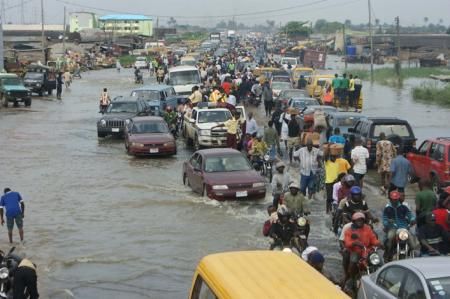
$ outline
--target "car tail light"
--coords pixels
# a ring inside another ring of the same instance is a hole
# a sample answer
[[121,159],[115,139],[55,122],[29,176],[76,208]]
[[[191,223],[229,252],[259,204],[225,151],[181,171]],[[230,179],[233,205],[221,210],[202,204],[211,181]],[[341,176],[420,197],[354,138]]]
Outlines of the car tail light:
[[368,140],[366,146],[366,147],[370,149],[372,144],[372,141],[370,140]]

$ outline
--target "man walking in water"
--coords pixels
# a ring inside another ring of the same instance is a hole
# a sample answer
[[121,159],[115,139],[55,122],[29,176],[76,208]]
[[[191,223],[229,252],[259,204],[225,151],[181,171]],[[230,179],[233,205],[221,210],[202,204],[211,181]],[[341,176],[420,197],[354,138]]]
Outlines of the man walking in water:
[[23,242],[24,239],[23,222],[25,207],[23,200],[21,196],[18,192],[11,191],[11,188],[4,188],[4,194],[0,200],[0,222],[3,227],[4,223],[4,218],[3,214],[5,210],[9,241],[11,244],[13,241],[12,232],[15,222],[18,229],[21,242]]
[[100,112],[103,113],[105,112],[110,103],[110,97],[107,91],[107,88],[104,88],[102,94],[101,92],[100,101]]

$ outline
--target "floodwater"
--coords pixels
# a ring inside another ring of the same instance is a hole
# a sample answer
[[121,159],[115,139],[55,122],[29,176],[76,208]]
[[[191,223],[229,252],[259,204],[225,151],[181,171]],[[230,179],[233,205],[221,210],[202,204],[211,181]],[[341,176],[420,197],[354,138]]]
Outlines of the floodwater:
[[[181,165],[192,153],[192,149],[186,149],[182,141],[178,141],[178,156],[171,158],[137,159],[126,155],[122,140],[110,138],[98,140],[96,135],[97,105],[101,88],[108,87],[112,96],[128,94],[134,86],[131,69],[118,74],[113,69],[82,74],[84,79],[74,81],[71,89],[64,92],[62,101],[51,98],[35,98],[30,109],[9,108],[0,110],[0,155],[1,188],[8,186],[22,193],[26,203],[25,233],[26,243],[18,246],[17,252],[32,259],[38,266],[40,292],[43,298],[176,298],[186,298],[191,284],[192,274],[199,259],[206,254],[223,251],[268,248],[268,242],[260,233],[266,216],[265,208],[271,200],[269,196],[263,201],[246,203],[240,202],[219,203],[201,198],[181,184]],[[407,90],[401,91],[366,83],[363,91],[367,99],[364,109],[366,115],[400,116],[409,120],[418,137],[448,135],[449,110],[412,101]],[[326,226],[323,201],[318,200],[312,207],[310,244],[318,247],[326,254],[329,265],[339,265],[339,256],[334,238]],[[6,231],[3,227],[0,231],[0,247],[4,250],[8,249]],[[382,203],[375,204],[376,195],[368,195],[374,198],[372,206],[382,207]],[[375,194],[375,188],[368,186],[367,191]]]

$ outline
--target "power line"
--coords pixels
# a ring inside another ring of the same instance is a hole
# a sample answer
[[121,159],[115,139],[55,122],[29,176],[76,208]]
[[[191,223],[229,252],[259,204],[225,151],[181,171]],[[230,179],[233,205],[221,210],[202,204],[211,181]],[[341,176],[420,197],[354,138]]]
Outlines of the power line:
[[7,7],[6,6],[4,10],[6,11],[12,9],[20,7],[23,7],[21,6],[27,3],[33,2],[35,0],[27,0],[25,1],[21,1],[21,3],[13,5]]
[[[263,11],[251,12],[237,14],[223,15],[218,15],[186,16],[162,15],[153,15],[154,17],[163,18],[169,18],[171,17],[181,19],[199,19],[222,18],[239,17],[257,15],[272,13],[301,8],[310,6],[326,2],[330,0],[318,0],[311,2],[297,5],[283,8],[267,10]],[[87,5],[77,4],[69,1],[63,0],[55,0],[58,2],[73,6],[100,11],[119,13],[125,13],[136,14],[136,12],[129,12],[107,9]]]

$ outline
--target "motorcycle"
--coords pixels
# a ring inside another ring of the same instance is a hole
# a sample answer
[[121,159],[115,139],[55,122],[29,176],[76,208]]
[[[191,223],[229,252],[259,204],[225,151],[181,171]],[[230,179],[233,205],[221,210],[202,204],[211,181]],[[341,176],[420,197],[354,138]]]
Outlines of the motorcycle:
[[6,255],[0,249],[0,299],[13,299],[13,285],[14,273],[21,261],[19,257],[13,254],[15,247],[12,247]]
[[296,243],[295,237],[293,237],[288,244],[279,239],[274,239],[273,243],[271,243],[270,250],[277,251],[289,252],[294,253],[300,256],[302,251],[301,250],[301,249]]
[[249,96],[249,103],[255,106],[256,107],[258,107],[261,103],[261,96],[258,96],[252,93],[250,93]]
[[396,233],[395,242],[395,252],[393,256],[396,260],[400,260],[410,258],[414,258],[415,256],[414,250],[409,247],[408,241],[410,237],[410,233],[408,229],[400,228],[402,229],[397,229]]
[[261,169],[261,175],[263,175],[269,178],[269,182],[273,181],[272,180],[273,174],[272,170],[273,166],[273,161],[270,156],[270,151],[266,153],[263,158],[263,161]]
[[143,77],[142,73],[139,72],[139,73],[135,75],[135,84],[141,84],[145,83],[143,81]]
[[310,213],[298,213],[291,218],[291,220],[295,222],[297,226],[298,234],[298,239],[299,245],[301,252],[306,249],[309,245],[308,244],[308,240],[310,229],[310,225],[309,221],[306,216]]

